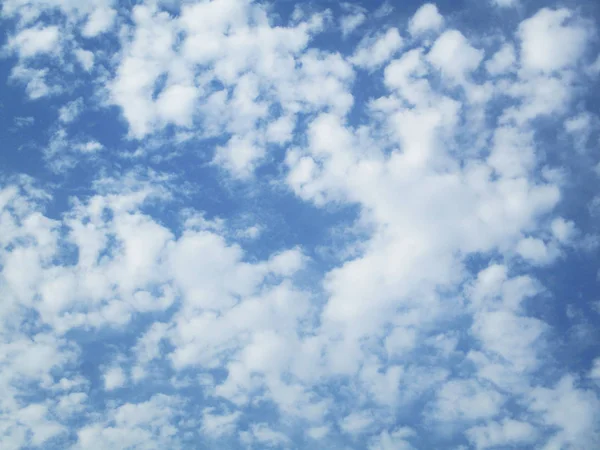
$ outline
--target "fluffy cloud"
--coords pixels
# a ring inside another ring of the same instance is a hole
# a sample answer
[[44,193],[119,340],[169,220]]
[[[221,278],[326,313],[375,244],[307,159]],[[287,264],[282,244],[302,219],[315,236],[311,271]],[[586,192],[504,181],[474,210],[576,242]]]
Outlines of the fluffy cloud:
[[585,50],[585,45],[590,36],[584,26],[577,22],[581,19],[574,18],[571,10],[563,9],[555,10],[544,8],[531,17],[522,22],[519,27],[519,36],[521,40],[521,60],[523,68],[530,71],[551,72],[571,67],[579,61]]
[[113,410],[104,420],[85,426],[77,432],[77,442],[74,449],[83,449],[136,448],[158,449],[166,447],[177,448],[179,439],[175,435],[174,419],[177,414],[178,399],[159,394],[154,396],[149,401],[138,403],[126,403]]
[[104,374],[104,385],[106,390],[109,391],[122,387],[126,382],[126,377],[121,367],[116,366],[108,368]]
[[492,0],[492,3],[497,6],[502,7],[511,7],[518,6],[519,4],[519,0]]
[[427,57],[434,66],[441,70],[443,74],[457,81],[461,80],[478,67],[483,58],[483,51],[478,50],[471,46],[463,35],[458,30],[448,30],[441,35],[435,42]]
[[497,75],[509,72],[514,69],[514,65],[516,61],[515,51],[513,46],[510,44],[504,44],[492,57],[491,59],[487,61],[485,65],[488,72],[492,75]]
[[439,12],[437,6],[432,3],[427,3],[419,8],[409,22],[408,29],[411,35],[416,36],[431,31],[437,31],[444,25],[444,19]]
[[[518,23],[502,12],[502,35],[482,24],[477,12],[449,10],[444,18],[434,4],[423,4],[416,12],[384,5],[375,12],[348,3],[328,11],[323,5],[300,5],[290,11],[280,5],[240,0],[140,2],[132,6],[101,0],[86,3],[7,0],[1,11],[7,26],[6,70],[11,82],[25,86],[25,103],[12,93],[3,109],[12,125],[22,116],[34,117],[29,126],[10,136],[0,196],[0,438],[7,448],[333,448],[402,449],[425,448],[593,448],[599,439],[598,365],[593,327],[584,333],[571,322],[593,322],[593,292],[586,268],[595,266],[585,249],[599,232],[593,220],[595,194],[589,190],[597,157],[592,150],[598,135],[596,112],[587,109],[596,52],[591,20],[570,9],[541,9]],[[569,356],[573,334],[585,350]],[[515,6],[516,2],[496,1],[480,7]]]
[[42,54],[51,53],[57,51],[60,34],[58,27],[54,26],[47,27],[38,27],[25,29],[9,40],[9,47],[15,50],[21,58],[30,58]]
[[88,17],[82,31],[83,36],[90,38],[96,36],[109,30],[113,23],[117,12],[113,9],[108,7],[99,7],[94,10]]
[[468,432],[469,439],[473,442],[477,449],[484,449],[510,445],[530,445],[538,440],[538,432],[533,426],[526,422],[522,422],[510,419],[504,419],[501,423],[493,422],[489,424],[472,428]]
[[343,16],[340,20],[340,28],[343,36],[347,36],[358,28],[364,23],[367,18],[365,11],[360,8],[350,8],[350,14]]
[[374,69],[390,59],[403,45],[403,41],[397,29],[393,27],[384,34],[378,37],[367,38],[363,39],[351,61],[358,66],[370,69]]

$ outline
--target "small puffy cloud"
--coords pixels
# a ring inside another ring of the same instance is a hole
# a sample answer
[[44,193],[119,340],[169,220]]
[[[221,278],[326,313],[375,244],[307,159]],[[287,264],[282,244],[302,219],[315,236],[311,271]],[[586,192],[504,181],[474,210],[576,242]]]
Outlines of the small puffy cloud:
[[18,421],[26,425],[32,433],[30,444],[37,447],[42,445],[54,437],[66,432],[66,428],[60,424],[48,418],[48,407],[43,404],[31,404],[19,410],[16,417]]
[[77,49],[75,52],[75,56],[82,67],[82,68],[88,72],[93,68],[94,64],[95,56],[94,58],[94,53],[88,50],[81,49]]
[[18,129],[27,128],[32,126],[35,122],[35,118],[31,116],[26,116],[28,117],[15,117],[14,120],[14,126]]
[[216,414],[214,408],[207,408],[203,411],[202,420],[202,427],[201,429],[202,433],[213,438],[218,438],[224,435],[230,435],[235,433],[237,427],[237,423],[240,417],[241,413],[237,412],[221,414]]
[[82,97],[77,99],[66,104],[59,109],[59,118],[60,122],[68,124],[72,122],[80,115],[83,110],[84,105]]
[[545,323],[532,317],[523,317],[511,312],[503,310],[481,312],[476,315],[473,327],[473,334],[481,343],[484,349],[489,353],[499,355],[518,371],[527,371],[535,369],[539,363],[539,357],[536,350],[536,344],[540,344],[540,339],[548,327]]
[[238,178],[246,178],[250,177],[258,161],[264,156],[265,150],[250,139],[248,138],[240,138],[236,136],[229,140],[226,145],[217,148],[213,162],[218,165],[222,166],[234,176]]
[[565,121],[565,129],[568,133],[573,134],[587,134],[588,130],[592,126],[593,118],[592,114],[586,113],[582,113]]
[[247,445],[257,444],[262,447],[266,446],[269,447],[284,447],[290,444],[290,440],[286,435],[281,432],[273,430],[267,423],[260,423],[256,424],[253,424],[248,431],[240,432],[240,440]]
[[590,36],[588,29],[574,16],[573,12],[567,9],[552,9],[544,8],[531,17],[525,20],[519,25],[518,34],[521,42],[520,55],[521,66],[527,71],[548,73],[574,66],[582,57]]
[[491,0],[492,3],[496,6],[505,8],[508,7],[515,7],[519,5],[520,4],[520,0]]
[[415,348],[417,341],[417,333],[415,329],[409,328],[397,327],[389,334],[385,341],[385,347],[390,357],[399,356],[411,351]]
[[446,76],[457,82],[461,82],[473,71],[478,68],[484,56],[484,51],[472,47],[466,37],[459,30],[448,30],[441,35],[434,43],[430,51],[427,56],[428,60]]
[[409,439],[415,437],[416,434],[414,430],[408,427],[404,427],[391,431],[383,431],[380,435],[373,439],[369,445],[368,450],[414,450],[414,447],[410,444]]
[[156,394],[146,401],[138,403],[126,403],[107,412],[107,416],[97,421],[85,425],[77,431],[77,441],[74,448],[78,450],[86,450],[116,448],[143,448],[147,449],[178,448],[180,444],[179,438],[174,433],[175,416],[177,411],[181,406],[181,402],[176,398],[160,394]]
[[444,24],[444,17],[440,14],[436,5],[432,3],[426,3],[417,10],[413,17],[409,20],[408,31],[413,36],[417,36],[430,31],[436,31],[442,28]]
[[267,142],[275,143],[281,145],[288,143],[293,139],[293,135],[296,123],[293,116],[282,116],[275,120],[270,122],[266,130],[266,136]]
[[391,59],[394,54],[403,46],[403,40],[396,28],[391,28],[386,33],[371,37],[366,38],[362,40],[354,54],[349,61],[356,65],[371,70],[376,68]]
[[42,54],[55,53],[59,50],[60,32],[58,26],[49,26],[45,27],[37,26],[39,27],[27,28],[21,31],[16,35],[10,38],[8,44],[9,48],[18,53],[21,58],[31,58]]
[[22,65],[18,65],[11,70],[10,79],[18,81],[21,83],[25,84],[25,89],[28,96],[31,100],[35,100],[44,97],[60,93],[63,90],[57,86],[50,86],[47,82],[48,69],[33,69]]
[[111,366],[103,373],[104,385],[105,390],[110,391],[120,388],[124,386],[127,380],[125,373],[120,366]]
[[444,384],[438,392],[437,401],[432,412],[433,417],[444,422],[463,421],[475,421],[483,419],[489,419],[497,415],[505,400],[504,396],[497,391],[491,386],[484,386],[474,380],[452,380]]
[[82,35],[88,38],[94,37],[109,30],[113,23],[116,16],[116,12],[114,9],[107,7],[98,7],[90,14],[82,30]]
[[340,26],[343,36],[347,36],[357,29],[361,25],[365,22],[366,18],[366,14],[362,12],[357,12],[357,13],[345,16],[340,19]]
[[537,265],[546,265],[552,262],[559,254],[558,250],[550,245],[549,245],[539,238],[533,238],[529,237],[523,239],[518,242],[516,250],[519,255],[530,263]]
[[577,232],[574,222],[568,221],[561,217],[558,217],[552,221],[551,226],[551,230],[554,237],[558,242],[566,244],[570,242]]
[[486,70],[493,76],[501,75],[515,70],[516,56],[513,45],[509,44],[504,44],[485,64]]
[[86,404],[88,397],[86,393],[82,392],[72,392],[68,394],[61,397],[58,403],[57,407],[57,411],[63,416],[71,416],[75,414],[80,413],[85,410],[87,406]]
[[235,236],[244,239],[255,239],[259,237],[263,231],[261,227],[256,225],[252,225],[254,226],[247,227],[247,228],[236,231]]
[[307,434],[311,439],[316,440],[320,440],[324,438],[329,434],[330,430],[331,429],[327,426],[321,426],[317,427],[313,427],[307,430]]
[[527,446],[539,441],[539,433],[537,429],[529,423],[510,419],[505,419],[500,422],[491,422],[488,424],[471,428],[467,432],[467,436],[478,450],[501,447],[512,446]]
[[595,60],[595,61],[590,64],[587,68],[586,71],[592,75],[593,76],[597,76],[600,72],[600,54]]
[[288,250],[275,254],[270,258],[269,263],[270,268],[273,273],[285,276],[289,276],[301,269],[305,262],[305,258],[302,252],[298,247],[294,249]]
[[531,401],[530,409],[540,415],[543,424],[556,430],[548,442],[549,448],[592,448],[600,438],[600,434],[597,427],[597,413],[600,409],[600,399],[595,391],[579,388],[573,376],[565,375],[553,388],[539,387],[532,390],[529,396]]
[[516,127],[511,127],[507,126],[498,128],[494,131],[493,140],[493,146],[487,161],[490,166],[500,175],[504,177],[511,178],[521,177],[531,172],[534,167],[536,159],[535,154],[534,140],[531,134]]
[[198,92],[194,86],[184,85],[172,85],[162,91],[156,102],[158,115],[162,117],[165,121],[173,123],[180,126],[190,126],[192,122],[195,102]]
[[83,153],[94,153],[104,148],[102,144],[98,141],[92,140],[93,141],[88,141],[84,143],[77,145],[77,149]]
[[596,358],[593,362],[593,364],[591,369],[589,373],[589,377],[598,382],[600,382],[600,358]]
[[339,423],[340,428],[346,433],[351,435],[360,434],[364,432],[375,423],[375,418],[371,413],[367,411],[368,412],[355,412],[351,413],[342,419]]

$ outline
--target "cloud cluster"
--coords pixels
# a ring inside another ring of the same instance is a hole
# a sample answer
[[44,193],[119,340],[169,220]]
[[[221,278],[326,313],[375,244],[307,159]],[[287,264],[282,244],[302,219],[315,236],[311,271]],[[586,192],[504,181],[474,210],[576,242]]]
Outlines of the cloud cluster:
[[[552,280],[574,269],[563,261],[586,257],[597,241],[592,226],[566,206],[578,184],[572,166],[584,177],[596,177],[591,149],[598,137],[598,119],[582,100],[599,74],[593,21],[568,8],[534,10],[502,35],[483,35],[429,3],[395,21],[392,7],[376,10],[345,3],[337,13],[311,4],[283,12],[273,5],[245,0],[217,0],[192,2],[146,1],[127,6],[104,0],[90,2],[5,0],[1,16],[10,29],[4,48],[10,80],[23,84],[28,100],[55,98],[37,177],[4,172],[0,192],[0,441],[5,448],[139,449],[184,448],[362,448],[373,450],[431,448],[503,448],[590,449],[600,444],[600,366],[593,345],[578,367],[561,351],[569,337],[555,311],[576,321],[596,298],[572,307]],[[284,240],[269,205],[292,220]],[[308,221],[313,229],[329,229],[325,244],[307,234]],[[579,342],[594,342],[594,330],[579,325]],[[498,0],[487,6],[496,14],[506,13],[492,7],[518,6],[515,2]],[[212,192],[223,193],[218,208]]]

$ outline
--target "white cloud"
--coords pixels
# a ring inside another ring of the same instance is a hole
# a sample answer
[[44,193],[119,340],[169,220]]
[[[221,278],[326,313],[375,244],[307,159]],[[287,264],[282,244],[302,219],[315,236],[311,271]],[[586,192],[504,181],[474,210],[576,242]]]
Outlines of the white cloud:
[[340,428],[346,433],[353,435],[356,434],[360,434],[370,427],[375,423],[375,417],[373,417],[371,413],[367,412],[353,412],[348,415],[341,420],[339,424]]
[[499,7],[515,7],[519,5],[521,1],[517,0],[491,0],[493,4]]
[[[47,167],[60,171],[97,161],[99,173],[113,172],[115,177],[84,181],[65,203],[60,190],[46,215],[41,199],[49,197],[23,178],[0,192],[0,369],[1,410],[14,419],[7,427],[13,448],[46,444],[69,430],[78,438],[74,448],[176,448],[205,440],[217,446],[291,447],[301,434],[328,447],[350,439],[370,449],[410,449],[419,442],[423,411],[433,439],[446,439],[446,431],[467,437],[475,447],[544,445],[548,448],[591,448],[598,433],[591,418],[600,408],[596,394],[581,387],[565,366],[544,373],[556,333],[529,308],[545,290],[530,274],[531,265],[551,265],[584,234],[570,217],[557,215],[563,184],[553,173],[552,144],[542,145],[538,117],[574,136],[594,126],[591,118],[568,107],[581,99],[578,54],[547,63],[538,33],[565,38],[570,47],[585,27],[572,13],[541,12],[519,27],[520,50],[507,41],[478,71],[497,36],[486,39],[456,30],[442,31],[445,22],[433,4],[424,5],[408,24],[414,47],[402,53],[403,40],[397,28],[384,28],[343,53],[310,48],[313,35],[338,23],[323,14],[294,13],[291,24],[282,23],[266,5],[239,0],[217,0],[183,5],[177,14],[163,10],[164,2],[135,6],[118,33],[120,50],[84,51],[76,32],[62,51],[75,51],[64,69],[95,87],[94,95],[63,105],[44,154]],[[101,410],[79,372],[88,339],[108,335],[128,342],[118,360],[99,367],[109,403]],[[181,180],[178,173],[163,175],[147,170],[124,176],[121,165],[143,166],[148,156],[155,166],[194,169],[189,148],[215,151],[202,156],[238,180],[212,186],[213,176]],[[90,36],[116,30],[110,1],[81,6],[63,2],[55,9]],[[120,108],[132,139],[115,145],[76,121],[84,102],[90,117],[109,104]],[[56,67],[36,68],[33,57],[22,57],[12,75],[26,84],[31,99],[55,93]],[[326,261],[295,222],[296,204],[287,194],[312,205],[311,228],[332,220],[313,239],[333,240]],[[100,141],[118,150],[140,145],[134,159],[110,160]],[[284,224],[274,221],[268,209],[274,192],[286,201]],[[38,389],[44,404],[24,401],[22,380]],[[36,23],[44,6],[37,3],[20,23]],[[185,208],[211,194],[208,213]],[[353,65],[364,69],[371,85],[356,84]],[[190,397],[189,402],[153,393],[162,388]],[[243,212],[239,219],[227,217],[230,200]],[[595,383],[597,364],[584,368],[588,383]],[[19,45],[41,55],[45,52],[24,38]],[[578,412],[572,418],[554,407],[558,403]],[[264,180],[254,174],[260,164],[268,164]],[[90,86],[72,85],[73,99]],[[442,33],[433,44],[416,39]],[[410,427],[388,428],[411,417]],[[9,0],[7,12],[16,14],[16,0]],[[135,403],[130,396],[129,382],[136,383]]]
[[498,414],[505,400],[504,396],[492,388],[483,386],[474,380],[452,380],[444,384],[439,391],[436,404],[432,413],[434,417],[442,421],[458,421],[462,420],[471,421],[475,421],[483,419],[490,419]]
[[84,105],[82,97],[77,99],[66,104],[59,109],[59,120],[64,123],[71,123],[80,115],[83,110]]
[[525,20],[520,24],[518,34],[521,40],[521,66],[528,71],[543,72],[548,73],[571,67],[578,63],[583,54],[589,35],[587,29],[575,18],[570,10],[564,8],[555,10],[543,8],[530,18]]
[[80,49],[75,50],[75,55],[78,61],[82,65],[83,69],[89,72],[93,68],[94,64],[95,56],[94,58],[94,53],[88,50]]
[[157,105],[158,113],[165,121],[173,123],[180,126],[191,126],[194,110],[194,105],[197,94],[196,88],[192,86],[180,85],[173,85],[165,88],[156,101]]
[[413,450],[414,448],[407,439],[412,438],[416,435],[415,431],[407,427],[399,428],[390,432],[384,430],[380,435],[373,439],[369,446],[369,450]]
[[293,139],[293,134],[295,126],[295,121],[294,117],[290,116],[282,116],[268,125],[266,132],[266,137],[268,142],[276,143],[280,145],[287,143]]
[[354,54],[350,59],[353,64],[371,70],[376,68],[389,60],[403,45],[403,40],[396,28],[391,28],[384,34],[372,37],[368,37],[362,40]]
[[[201,137],[231,134],[231,139],[217,149],[214,161],[237,177],[248,178],[263,158],[267,143],[285,144],[291,140],[298,110],[301,106],[310,109],[331,108],[344,112],[350,108],[352,100],[344,85],[352,76],[351,66],[339,55],[309,52],[300,57],[312,34],[320,30],[323,19],[318,13],[290,27],[273,27],[262,5],[252,5],[240,0],[185,5],[178,17],[171,17],[152,8],[138,6],[134,9],[131,39],[126,39],[116,75],[110,86],[111,101],[121,107],[132,137],[141,138],[162,129],[169,124],[187,128],[200,124],[193,132]],[[271,106],[281,106],[282,112],[273,115],[270,111]],[[179,46],[176,37],[183,32],[185,37]],[[224,88],[213,88],[211,82],[223,83]],[[318,90],[312,89],[317,83],[322,87]],[[202,74],[194,75],[201,68]]]
[[107,7],[100,7],[93,10],[93,11],[89,16],[82,30],[82,35],[88,38],[91,38],[106,32],[111,28],[116,16],[116,12],[114,9]]
[[570,221],[566,221],[563,217],[558,217],[552,221],[551,226],[551,230],[554,237],[561,243],[569,243],[575,236],[577,232],[574,222]]
[[600,437],[598,432],[595,412],[600,408],[600,400],[594,391],[577,388],[573,376],[565,376],[552,388],[537,387],[530,394],[531,402],[530,409],[540,414],[546,426],[553,427],[558,430],[545,445],[547,449],[565,447],[584,448],[592,446]]
[[226,435],[234,434],[237,426],[237,422],[240,417],[240,412],[235,412],[227,414],[213,414],[215,408],[207,408],[203,410],[202,427],[202,432],[207,435],[216,438]]
[[409,33],[414,36],[420,35],[430,31],[436,31],[442,28],[444,24],[444,19],[439,12],[437,6],[432,3],[426,3],[418,9],[414,15],[410,20],[408,27]]
[[110,411],[105,419],[85,426],[77,432],[77,442],[73,448],[80,450],[96,449],[107,450],[111,448],[144,448],[149,450],[167,448],[175,448],[179,445],[172,420],[180,403],[178,399],[160,394],[154,396],[147,401],[139,403],[126,403]]
[[66,427],[47,419],[48,409],[44,404],[31,404],[19,410],[16,417],[18,421],[24,424],[32,433],[29,443],[35,447],[41,446],[50,439],[62,433],[66,433]]
[[94,153],[104,148],[102,144],[97,141],[93,140],[81,144],[76,147],[82,152],[87,153]]
[[87,408],[86,402],[88,401],[88,397],[86,393],[82,392],[72,392],[68,394],[61,397],[56,407],[57,411],[61,416],[66,417],[81,413]]
[[[416,49],[404,53],[401,58],[393,61],[387,66],[384,72],[384,81],[387,87],[398,91],[400,95],[412,104],[418,104],[426,102],[431,96],[431,93],[428,81],[423,79],[428,73],[428,69],[423,59],[422,50]],[[393,102],[389,105],[393,110],[397,107]]]
[[329,434],[330,430],[328,426],[321,426],[319,427],[313,427],[308,430],[307,433],[310,438],[316,440],[320,440],[324,438]]
[[494,311],[490,312],[483,312],[477,315],[473,328],[474,335],[480,339],[486,350],[498,354],[509,364],[513,365],[517,370],[522,371],[535,369],[538,364],[538,358],[534,346],[547,328],[546,324],[537,319],[528,317],[522,317],[506,311]]
[[539,117],[555,115],[560,115],[564,113],[572,99],[573,89],[568,80],[563,80],[557,77],[545,76],[528,79],[524,79],[507,87],[506,93],[510,96],[521,101],[521,105],[512,107],[505,110],[501,118],[501,122],[506,123],[516,123],[521,125],[532,119]]
[[479,67],[484,55],[484,51],[472,47],[464,35],[457,30],[448,30],[441,35],[434,43],[427,57],[430,62],[442,72],[442,74],[457,82],[461,82],[472,72]]
[[16,65],[11,72],[10,78],[25,84],[28,97],[32,100],[35,100],[47,96],[60,93],[63,90],[57,86],[49,86],[46,80],[48,69],[34,69],[28,68],[22,65]]
[[403,355],[404,353],[412,351],[415,347],[417,343],[417,331],[413,328],[407,328],[397,327],[387,337],[385,341],[385,346],[389,356],[394,356]]
[[508,446],[517,446],[530,445],[539,442],[539,434],[535,427],[526,422],[509,419],[504,419],[500,422],[492,422],[488,424],[471,428],[467,431],[467,435],[470,441],[474,443],[475,447],[482,450],[484,449]]
[[536,160],[536,155],[533,136],[530,132],[513,127],[499,127],[494,131],[493,140],[493,147],[487,161],[490,166],[501,176],[509,178],[516,178],[525,176],[529,174],[535,166]]
[[263,157],[265,153],[265,149],[253,142],[251,138],[247,137],[243,139],[235,137],[228,141],[227,146],[218,147],[215,154],[214,163],[222,166],[238,178],[247,178],[251,175],[259,159]]
[[593,365],[590,371],[589,376],[592,379],[600,381],[600,358],[596,358],[593,362]]
[[511,44],[504,44],[485,64],[487,71],[493,76],[504,74],[516,70],[516,56],[514,48]]
[[544,241],[538,238],[528,238],[521,239],[517,245],[517,253],[526,260],[537,265],[546,265],[552,263],[559,255],[559,251],[554,247],[545,243]]
[[59,48],[60,32],[58,26],[49,26],[47,27],[41,27],[27,28],[21,31],[16,35],[10,38],[8,44],[10,48],[17,52],[20,58],[29,58],[37,56],[41,54],[56,53]]
[[264,423],[259,423],[251,426],[249,431],[243,432],[240,433],[240,440],[244,443],[248,445],[255,443],[257,443],[262,446],[275,447],[284,447],[290,443],[289,438],[284,434],[274,430]]
[[590,64],[586,70],[589,73],[593,76],[597,76],[600,72],[600,54],[595,60],[594,62]]
[[127,379],[123,369],[119,366],[108,367],[103,375],[104,381],[104,386],[105,390],[110,391],[123,387],[126,383]]
[[340,27],[343,35],[347,36],[354,31],[364,23],[366,19],[366,15],[362,12],[357,12],[357,13],[350,15],[343,16],[340,20]]

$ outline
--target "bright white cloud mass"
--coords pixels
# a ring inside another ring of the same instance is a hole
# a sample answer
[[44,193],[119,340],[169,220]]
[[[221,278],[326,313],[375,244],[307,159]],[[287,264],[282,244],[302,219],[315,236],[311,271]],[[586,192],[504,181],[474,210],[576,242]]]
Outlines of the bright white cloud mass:
[[0,449],[144,450],[149,449],[502,449],[591,450],[600,448],[600,179],[600,37],[600,5],[591,0],[563,2],[487,0],[479,2],[298,2],[235,0],[4,0],[1,5],[0,190]]

